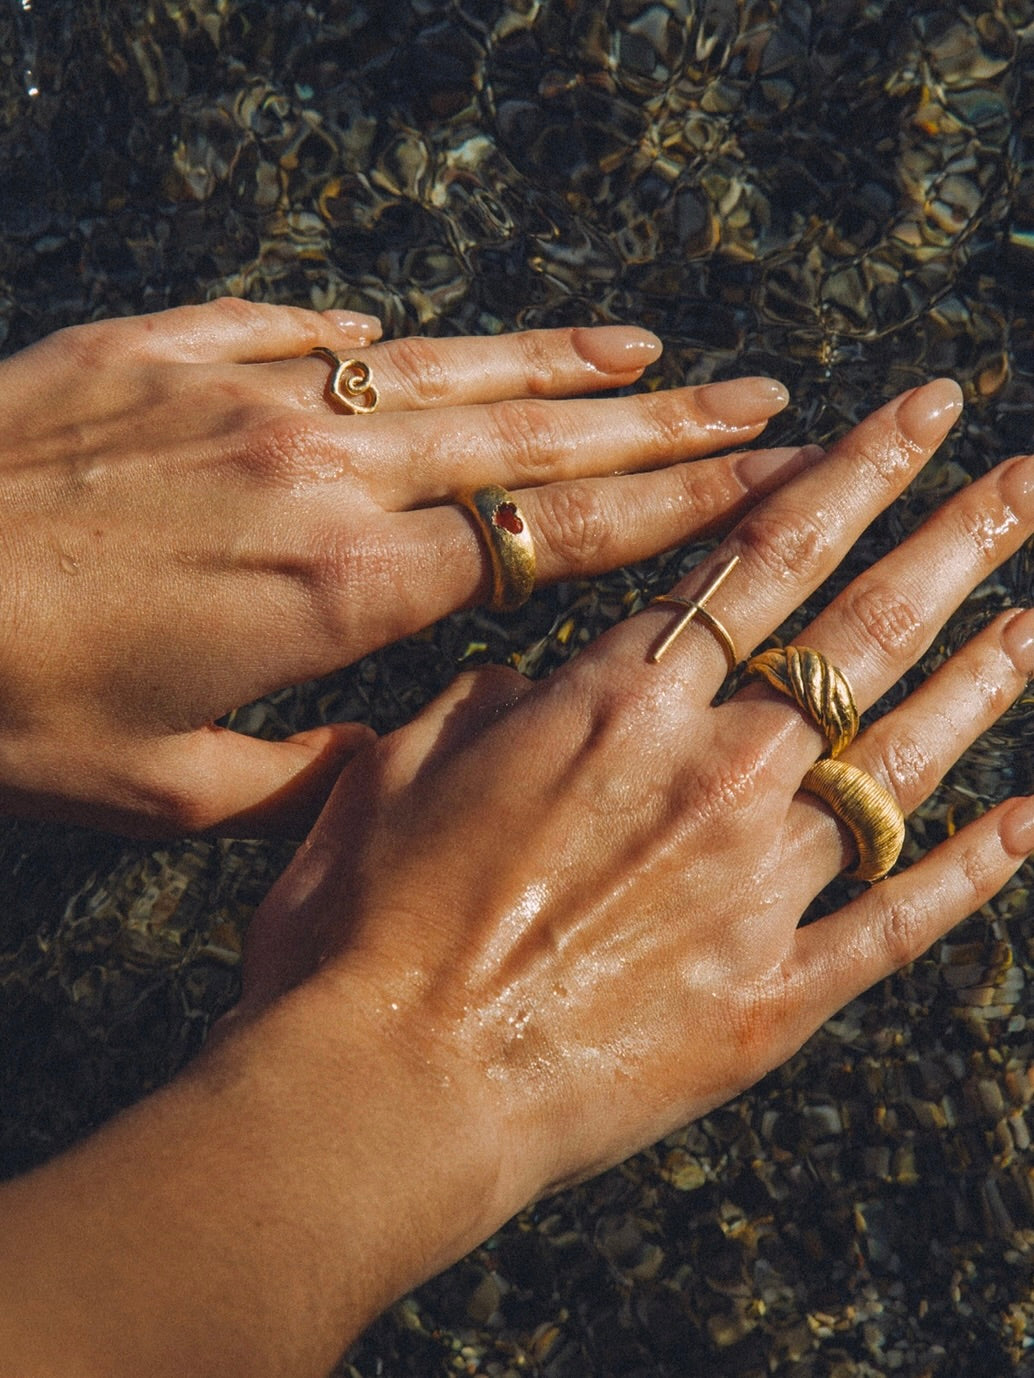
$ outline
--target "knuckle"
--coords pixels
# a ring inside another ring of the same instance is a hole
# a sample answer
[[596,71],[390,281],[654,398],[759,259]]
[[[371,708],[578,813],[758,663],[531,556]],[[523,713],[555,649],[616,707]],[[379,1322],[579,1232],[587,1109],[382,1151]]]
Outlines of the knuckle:
[[549,404],[525,399],[497,402],[489,408],[488,416],[495,441],[500,446],[508,461],[518,474],[535,478],[563,449],[557,428],[557,414]]
[[892,898],[881,898],[874,919],[877,932],[888,962],[894,970],[898,970],[917,960],[929,947],[928,932],[928,911],[918,894],[908,898],[898,895]]
[[438,405],[449,396],[450,378],[442,357],[441,345],[434,341],[415,336],[407,336],[393,341],[382,347],[396,375],[396,380],[406,400],[420,407]]
[[642,412],[642,418],[654,449],[665,454],[682,454],[692,439],[698,436],[700,424],[687,408],[684,397],[678,394],[662,392],[637,394],[637,400]]
[[703,523],[715,518],[728,515],[743,495],[742,490],[725,467],[688,465],[672,472],[672,476],[678,487],[678,496],[681,506],[686,509],[695,523]]
[[924,620],[914,603],[901,590],[873,582],[847,598],[845,612],[861,633],[867,647],[873,643],[888,657],[914,654],[921,645],[924,633]]
[[968,550],[973,552],[982,563],[996,562],[999,557],[996,553],[1000,546],[1003,533],[1002,512],[993,510],[984,496],[982,501],[969,500],[959,503],[956,518],[958,530]]
[[759,511],[747,518],[739,527],[738,538],[745,551],[776,579],[811,577],[820,571],[830,546],[829,534],[812,515],[783,509],[778,511]]
[[880,769],[891,791],[904,806],[921,799],[936,782],[938,775],[935,765],[928,751],[922,742],[913,736],[903,735],[899,734],[885,744],[881,753]]
[[308,423],[302,414],[284,412],[265,415],[244,424],[237,451],[238,465],[253,479],[273,487],[294,487],[300,480],[311,478],[326,460],[326,436]]
[[767,762],[759,751],[752,750],[747,743],[731,746],[722,759],[716,759],[694,775],[688,789],[688,797],[692,810],[702,821],[720,821],[728,834],[754,833],[757,827],[758,812],[770,797],[770,774]]
[[597,564],[605,555],[610,535],[610,526],[600,497],[589,485],[572,483],[545,487],[537,493],[541,513],[536,524],[536,539],[546,544],[561,566],[576,569]]
[[518,353],[520,370],[524,385],[532,396],[546,396],[554,392],[562,380],[560,363],[554,343],[555,337],[546,331],[533,330],[520,333],[514,337]]

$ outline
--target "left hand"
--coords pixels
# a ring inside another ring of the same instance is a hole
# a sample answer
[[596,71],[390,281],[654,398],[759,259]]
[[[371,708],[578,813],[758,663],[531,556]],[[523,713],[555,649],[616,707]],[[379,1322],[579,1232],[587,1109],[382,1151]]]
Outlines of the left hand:
[[[727,669],[719,639],[698,619],[656,665],[646,655],[679,613],[659,604],[613,629],[545,681],[533,685],[502,669],[465,676],[411,724],[356,756],[314,832],[258,912],[249,931],[243,1000],[229,1029],[307,981],[341,996],[342,1019],[375,1027],[387,1062],[414,1049],[413,1074],[447,1086],[458,1116],[498,1148],[485,1180],[509,1183],[508,1208],[610,1165],[728,1099],[792,1054],[822,1021],[869,985],[919,954],[1002,886],[1034,844],[1034,799],[1002,804],[909,867],[812,925],[798,926],[804,908],[854,853],[851,836],[800,780],[827,744],[806,713],[759,681],[712,706]],[[755,507],[677,591],[694,599],[731,554],[741,559],[710,606],[748,655],[831,573],[863,530],[916,473],[958,413],[959,389],[944,380],[900,397],[854,428],[822,462]],[[900,546],[857,577],[798,637],[845,673],[864,712],[919,658],[961,599],[1034,532],[1034,458],[1016,458],[963,489]],[[861,733],[840,759],[871,774],[910,812],[925,798],[963,750],[1017,697],[1034,668],[1034,612],[1012,612],[996,619],[899,706]]]
[[[485,545],[454,494],[489,483],[515,489],[536,538],[539,581],[583,575],[647,556],[735,519],[755,497],[807,462],[808,453],[784,450],[701,457],[752,441],[787,398],[781,385],[762,378],[609,399],[557,399],[633,383],[661,348],[654,336],[629,326],[543,331],[486,339],[401,340],[377,345],[373,320],[223,299],[204,306],[71,328],[0,364],[0,809],[148,834],[209,829],[250,834],[306,827],[367,729],[349,724],[320,727],[283,742],[262,741],[212,726],[219,717],[272,690],[328,672],[487,595],[490,584]],[[361,358],[371,367],[381,400],[376,415],[344,415],[327,400],[330,367],[314,345]]]

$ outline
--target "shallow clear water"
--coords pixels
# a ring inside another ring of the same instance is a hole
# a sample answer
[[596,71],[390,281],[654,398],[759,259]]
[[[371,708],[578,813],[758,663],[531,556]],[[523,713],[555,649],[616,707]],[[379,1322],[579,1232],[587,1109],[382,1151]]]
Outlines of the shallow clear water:
[[[884,398],[937,372],[958,377],[969,403],[963,422],[926,474],[869,535],[842,578],[916,525],[945,493],[1030,443],[1034,372],[1033,5],[880,2],[419,0],[397,5],[199,0],[36,2],[0,9],[0,339],[8,352],[67,322],[232,293],[378,311],[390,332],[486,332],[561,322],[639,320],[666,341],[655,384],[768,370],[788,383],[795,402],[773,429],[778,438],[827,440]],[[1028,869],[997,902],[921,963],[855,1004],[758,1090],[620,1171],[529,1214],[378,1326],[353,1357],[360,1373],[541,1372],[551,1374],[1001,1374],[1020,1370],[1030,1342],[1034,1205],[1026,1163],[1034,1017]],[[287,851],[257,844],[189,843],[159,849],[14,824],[0,836],[7,905],[0,923],[0,1148],[10,1171],[43,1157],[170,1073],[196,1048],[210,1019],[232,1000],[240,933]],[[465,663],[510,657],[543,674],[699,554],[691,550],[604,580],[543,591],[518,619],[460,616],[414,642],[242,713],[241,727],[272,734],[351,714],[385,730],[405,720]],[[910,827],[911,856],[1010,791],[1034,789],[1034,717],[1029,696],[977,745]],[[917,675],[1001,608],[1034,597],[1034,557],[1023,551],[952,620]]]

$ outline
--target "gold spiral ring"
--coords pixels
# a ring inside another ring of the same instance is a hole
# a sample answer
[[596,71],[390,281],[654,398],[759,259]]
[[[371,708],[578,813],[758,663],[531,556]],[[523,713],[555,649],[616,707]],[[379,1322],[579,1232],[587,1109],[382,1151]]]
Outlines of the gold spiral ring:
[[852,689],[845,675],[819,652],[805,647],[791,645],[766,651],[752,657],[746,664],[746,672],[764,679],[769,685],[796,701],[823,732],[829,744],[829,755],[836,758],[853,739],[858,730],[859,716]]
[[324,359],[333,366],[328,386],[331,397],[349,414],[367,414],[375,411],[379,403],[378,391],[372,380],[372,372],[367,364],[356,358],[343,359],[335,351],[319,345],[311,350],[310,354]]

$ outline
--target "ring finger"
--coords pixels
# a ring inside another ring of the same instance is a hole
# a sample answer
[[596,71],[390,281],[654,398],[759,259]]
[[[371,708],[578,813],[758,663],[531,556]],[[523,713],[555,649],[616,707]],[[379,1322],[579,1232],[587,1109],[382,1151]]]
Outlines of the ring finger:
[[[898,706],[865,730],[839,759],[868,773],[887,789],[907,816],[931,794],[957,759],[1018,698],[1034,672],[1034,609],[1003,613],[952,656]],[[789,812],[785,837],[788,854],[796,858],[794,873],[804,877],[803,904],[837,872],[856,860],[855,842],[842,824],[835,823],[829,808],[813,795],[801,790]]]

